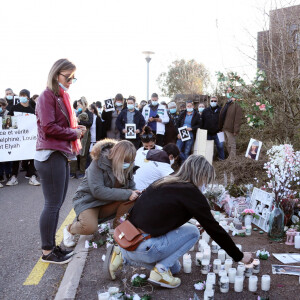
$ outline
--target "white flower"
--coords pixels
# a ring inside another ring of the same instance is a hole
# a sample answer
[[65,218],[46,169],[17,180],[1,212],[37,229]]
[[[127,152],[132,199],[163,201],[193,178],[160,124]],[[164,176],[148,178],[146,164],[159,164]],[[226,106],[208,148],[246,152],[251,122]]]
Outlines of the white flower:
[[102,260],[104,263],[106,256],[106,255],[102,255]]
[[85,247],[86,249],[90,248],[89,241],[87,239],[85,242]]
[[194,288],[197,290],[203,290],[205,286],[205,284],[201,282],[197,282],[199,283],[194,284]]
[[137,276],[138,278],[139,274],[138,274],[134,274],[131,279],[132,282]]
[[140,300],[142,298],[138,297],[140,296],[136,294],[133,296],[133,300]]

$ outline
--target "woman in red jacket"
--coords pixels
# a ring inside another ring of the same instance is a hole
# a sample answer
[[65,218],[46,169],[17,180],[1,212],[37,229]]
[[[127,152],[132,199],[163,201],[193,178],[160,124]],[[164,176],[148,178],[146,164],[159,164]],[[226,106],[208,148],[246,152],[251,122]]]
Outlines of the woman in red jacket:
[[63,264],[71,260],[72,251],[65,251],[55,245],[55,236],[59,215],[59,211],[64,201],[68,187],[69,177],[69,168],[68,159],[72,156],[78,153],[81,147],[79,138],[85,133],[85,126],[78,125],[67,91],[72,83],[76,81],[74,75],[76,68],[74,64],[66,59],[59,59],[52,67],[48,76],[47,88],[40,96],[36,106],[37,123],[38,133],[35,160],[35,165],[40,177],[45,200],[45,204],[40,219],[40,230],[42,242],[42,261],[50,263]]

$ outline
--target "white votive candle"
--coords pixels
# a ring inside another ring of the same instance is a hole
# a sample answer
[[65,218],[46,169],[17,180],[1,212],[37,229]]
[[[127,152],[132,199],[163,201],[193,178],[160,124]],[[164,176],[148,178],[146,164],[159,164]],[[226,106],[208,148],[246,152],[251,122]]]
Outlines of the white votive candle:
[[208,259],[204,259],[202,260],[202,264],[201,273],[204,274],[208,274],[209,270],[209,261]]
[[211,252],[210,248],[205,248],[203,253],[203,257],[204,259],[208,259],[210,261],[211,256]]
[[208,273],[207,275],[206,284],[206,288],[209,288],[209,285],[211,285],[213,290],[215,290],[216,281],[216,277],[214,273]]
[[109,300],[110,294],[107,292],[103,293],[98,293],[98,300]]
[[248,278],[252,275],[253,271],[253,265],[251,264],[247,264],[249,265],[245,265],[245,277],[249,277]]
[[245,270],[245,265],[238,265],[237,270],[237,275],[240,276],[244,276]]
[[187,253],[183,255],[183,261],[186,260],[191,260],[191,255]]
[[269,275],[263,275],[261,279],[261,289],[264,291],[269,291],[270,289],[270,285],[271,279]]
[[212,253],[217,253],[218,251],[218,244],[214,241],[212,241],[211,245],[211,249]]
[[207,242],[205,240],[201,239],[200,239],[198,243],[198,249],[201,253],[204,249],[204,248],[208,246]]
[[242,245],[240,244],[236,244],[236,247],[239,248],[240,251],[242,251]]
[[191,273],[192,267],[192,260],[190,259],[191,260],[185,259],[187,260],[183,260],[183,269],[184,273]]
[[220,259],[223,264],[225,261],[225,250],[221,249],[219,250],[218,251],[218,259]]
[[108,292],[110,295],[113,295],[118,293],[119,292],[119,288],[117,287],[109,287]]
[[252,226],[251,225],[247,225],[245,231],[245,235],[247,236],[251,236]]
[[220,286],[221,282],[221,278],[225,276],[227,276],[227,274],[226,270],[220,270],[218,274],[218,283]]
[[213,264],[213,272],[217,274],[218,274],[221,269],[221,260],[219,259],[214,259]]
[[205,243],[209,243],[210,237],[205,230],[202,235],[202,239],[205,241],[207,242]]
[[249,283],[248,288],[250,292],[255,292],[257,291],[257,287],[258,277],[254,275],[251,275],[249,278]]
[[203,252],[197,252],[196,254],[195,263],[196,261],[196,266],[201,266],[201,262],[203,258]]
[[213,300],[214,298],[214,290],[212,289],[208,289],[210,290],[205,290],[204,295],[204,300]]
[[228,271],[229,281],[230,283],[234,283],[235,282],[236,272],[236,268],[230,268]]
[[260,271],[260,260],[258,259],[254,259],[252,265],[253,263],[253,272],[254,274],[258,274]]
[[225,262],[225,270],[228,272],[229,269],[232,268],[233,261],[230,257],[229,259],[226,259]]
[[234,287],[234,291],[237,292],[242,292],[243,290],[243,285],[244,277],[242,276],[236,276],[235,278]]
[[221,293],[227,293],[229,290],[229,278],[226,276],[222,276],[220,280],[220,289]]

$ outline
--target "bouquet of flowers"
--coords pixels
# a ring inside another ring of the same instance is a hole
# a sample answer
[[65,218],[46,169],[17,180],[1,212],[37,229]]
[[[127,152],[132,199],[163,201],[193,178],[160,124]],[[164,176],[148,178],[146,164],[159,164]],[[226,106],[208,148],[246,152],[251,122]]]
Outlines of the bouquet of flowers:
[[242,213],[241,215],[244,216],[250,215],[251,216],[254,218],[258,219],[259,217],[256,213],[255,215],[255,211],[252,209],[245,209]]

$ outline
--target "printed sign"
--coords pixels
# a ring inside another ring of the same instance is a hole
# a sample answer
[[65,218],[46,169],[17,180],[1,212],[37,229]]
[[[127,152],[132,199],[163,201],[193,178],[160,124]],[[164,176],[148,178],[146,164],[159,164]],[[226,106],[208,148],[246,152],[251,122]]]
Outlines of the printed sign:
[[113,111],[115,110],[114,106],[113,99],[106,99],[108,100],[104,100],[105,104],[105,110],[106,112]]
[[185,126],[178,128],[178,129],[181,139],[183,142],[191,139],[189,132],[187,129],[187,126]]
[[127,123],[129,124],[125,124],[125,128],[126,132],[125,137],[127,139],[136,139],[136,124],[131,124]]
[[35,152],[36,148],[37,132],[37,127],[36,116],[32,114],[28,114],[27,116],[14,116],[12,117],[8,116],[4,118],[0,118],[2,126],[0,130],[0,162],[22,160],[26,160],[33,159]]

